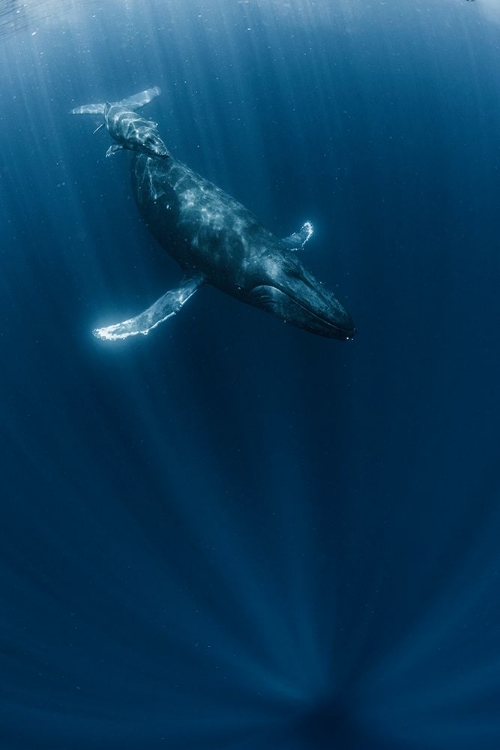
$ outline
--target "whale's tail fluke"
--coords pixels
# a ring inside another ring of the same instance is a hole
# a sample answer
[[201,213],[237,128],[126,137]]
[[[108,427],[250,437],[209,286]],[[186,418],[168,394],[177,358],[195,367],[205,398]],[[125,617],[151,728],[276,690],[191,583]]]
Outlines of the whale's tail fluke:
[[160,88],[155,86],[114,103],[109,102],[85,104],[70,111],[71,114],[79,114],[101,115],[103,119],[93,133],[97,133],[104,125],[110,136],[117,142],[108,149],[106,156],[110,155],[122,150],[128,150],[147,154],[148,156],[165,158],[169,156],[168,150],[157,132],[158,124],[142,117],[136,110],[149,103],[161,93]]
[[[155,86],[119,101],[114,103],[130,110],[136,110],[148,103],[161,93],[160,87]],[[97,103],[87,104],[70,110],[70,114],[100,114],[104,115],[105,109],[108,103],[104,102],[102,103]]]

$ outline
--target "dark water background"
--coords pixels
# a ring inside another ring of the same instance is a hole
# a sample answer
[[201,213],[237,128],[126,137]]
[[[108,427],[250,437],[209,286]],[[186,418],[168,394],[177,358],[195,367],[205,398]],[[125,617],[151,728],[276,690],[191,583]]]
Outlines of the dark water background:
[[[2,4],[0,20],[0,255],[1,431],[0,602],[0,749],[10,750],[148,750],[160,747],[229,750],[351,750],[495,749],[500,747],[500,527],[499,430],[500,30],[493,0],[391,3],[205,0]],[[284,237],[310,218],[317,230],[303,256],[308,266],[336,291],[355,319],[360,334],[347,344],[314,337],[206,287],[177,316],[144,338],[110,344],[92,339],[91,328],[136,314],[178,281],[182,274],[141,223],[129,189],[128,155],[103,158],[110,139],[90,118],[71,118],[67,110],[88,101],[117,100],[155,84],[163,94],[145,109],[176,156],[241,200],[269,227]]]

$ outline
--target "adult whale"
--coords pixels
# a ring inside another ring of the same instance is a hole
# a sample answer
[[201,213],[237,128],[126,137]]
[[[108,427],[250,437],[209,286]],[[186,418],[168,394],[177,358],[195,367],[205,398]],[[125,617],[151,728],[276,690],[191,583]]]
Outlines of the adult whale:
[[[318,335],[344,340],[352,338],[356,331],[350,316],[331,291],[322,285],[303,264],[295,251],[301,249],[312,234],[312,226],[308,221],[300,231],[284,239],[280,239],[259,223],[250,211],[229,195],[175,159],[168,151],[157,154],[138,139],[131,141],[116,119],[111,133],[121,146],[135,152],[132,164],[132,186],[139,210],[146,224],[156,239],[184,270],[185,278],[179,287],[166,293],[149,308],[133,318],[95,330],[94,334],[100,339],[114,340],[147,333],[179,311],[200,286],[207,283],[242,301],[263,309],[296,326]],[[131,120],[124,113],[128,106],[132,113],[158,93],[158,88],[147,90],[113,105],[86,105],[71,111],[76,114],[105,114],[119,109],[123,123]]]

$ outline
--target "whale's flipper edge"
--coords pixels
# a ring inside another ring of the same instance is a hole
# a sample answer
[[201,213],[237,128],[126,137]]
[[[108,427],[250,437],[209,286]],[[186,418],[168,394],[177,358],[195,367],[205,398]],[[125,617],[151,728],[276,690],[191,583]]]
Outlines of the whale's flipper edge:
[[186,278],[177,289],[170,290],[144,311],[135,317],[116,324],[96,329],[92,333],[101,340],[120,340],[140,334],[145,335],[179,311],[205,281],[205,276],[197,273]]
[[105,157],[109,157],[118,152],[123,150],[123,149],[122,145],[114,144],[109,147],[106,152]]
[[298,232],[296,232],[281,240],[288,250],[295,251],[303,249],[305,245],[313,234],[314,230],[312,223],[308,221],[306,221]]

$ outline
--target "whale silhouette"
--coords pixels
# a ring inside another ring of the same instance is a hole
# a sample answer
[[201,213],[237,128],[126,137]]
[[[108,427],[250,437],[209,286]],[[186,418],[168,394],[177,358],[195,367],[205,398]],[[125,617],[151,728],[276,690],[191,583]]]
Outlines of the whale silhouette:
[[113,104],[89,104],[72,110],[72,114],[101,114],[109,133],[117,142],[112,151],[124,149],[134,152],[131,166],[133,192],[141,215],[155,238],[183,269],[186,277],[177,288],[168,291],[148,308],[133,318],[94,330],[94,336],[108,340],[124,339],[139,334],[145,335],[178,312],[202,285],[207,283],[240,300],[265,310],[287,322],[317,335],[343,340],[351,339],[356,331],[351,317],[332,292],[314,277],[300,260],[296,251],[301,250],[314,232],[311,223],[307,221],[299,231],[284,239],[279,238],[260,224],[251,212],[239,202],[174,158],[167,149],[157,132],[155,123],[142,119],[135,111],[160,93],[157,86]]

